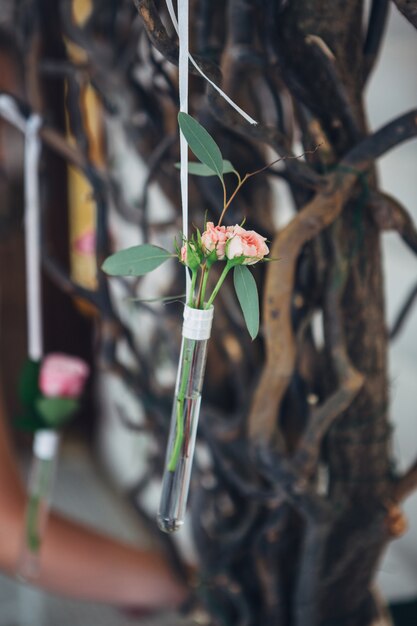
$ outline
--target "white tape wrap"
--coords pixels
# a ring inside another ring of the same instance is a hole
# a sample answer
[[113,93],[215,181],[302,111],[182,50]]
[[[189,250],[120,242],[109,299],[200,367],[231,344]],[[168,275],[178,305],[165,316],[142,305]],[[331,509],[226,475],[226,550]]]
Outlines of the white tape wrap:
[[183,337],[194,340],[206,340],[210,338],[214,309],[213,307],[207,310],[195,309],[186,305],[184,309],[184,319],[182,333]]
[[59,444],[60,439],[58,434],[54,431],[50,430],[41,430],[36,433],[34,440],[33,447],[34,455],[38,458],[42,460],[52,460],[55,456],[57,452]]

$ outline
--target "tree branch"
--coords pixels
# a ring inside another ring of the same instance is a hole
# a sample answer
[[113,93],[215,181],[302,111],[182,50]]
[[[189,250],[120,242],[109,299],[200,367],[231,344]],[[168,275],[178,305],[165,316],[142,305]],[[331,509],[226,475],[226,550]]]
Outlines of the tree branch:
[[401,307],[399,312],[389,333],[389,337],[391,341],[397,337],[403,327],[406,320],[408,316],[411,312],[413,306],[417,298],[417,283],[411,290],[408,295],[405,301]]
[[391,122],[355,146],[341,162],[334,172],[326,177],[326,187],[318,192],[315,196],[276,237],[271,247],[271,256],[281,261],[268,264],[266,278],[263,307],[264,315],[263,321],[266,353],[266,360],[252,404],[249,416],[249,433],[253,440],[269,440],[273,435],[280,437],[275,427],[280,406],[294,370],[296,352],[291,312],[296,263],[301,249],[305,243],[318,235],[321,231],[332,223],[341,212],[358,175],[369,168],[375,159],[402,142],[408,140],[417,135],[417,111],[413,110]]
[[388,16],[389,10],[389,0],[372,0],[372,4],[370,14],[363,52],[364,62],[364,70],[363,83],[365,84],[374,67],[376,61],[382,44]]
[[[337,379],[338,387],[323,404],[314,411],[304,432],[293,460],[294,467],[305,477],[309,477],[316,471],[322,439],[337,417],[341,415],[350,405],[364,384],[364,376],[354,368],[348,356],[347,351],[340,307],[340,302],[344,292],[348,266],[334,242],[332,264],[329,273],[324,299],[324,324],[327,349],[332,361],[333,369]],[[336,242],[335,238],[330,240]]]
[[394,230],[398,232],[408,247],[417,255],[417,229],[411,216],[398,200],[383,192],[371,192],[368,203],[375,221],[380,229],[384,231]]
[[410,467],[403,476],[400,477],[396,482],[393,489],[393,499],[398,502],[404,500],[412,494],[417,488],[417,459]]
[[417,28],[417,0],[393,0],[398,9],[413,26]]

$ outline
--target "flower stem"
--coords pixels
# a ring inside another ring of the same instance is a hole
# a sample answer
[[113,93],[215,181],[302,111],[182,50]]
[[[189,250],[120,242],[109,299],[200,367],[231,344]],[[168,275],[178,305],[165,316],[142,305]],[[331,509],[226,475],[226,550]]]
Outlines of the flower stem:
[[213,291],[205,307],[207,310],[212,305],[214,300],[226,277],[229,271],[233,266],[233,264],[229,260],[226,264],[226,265]]
[[192,271],[192,278],[191,282],[190,295],[188,303],[187,302],[188,306],[193,307],[194,303],[194,294],[197,278],[197,271],[193,270],[195,271]]
[[205,272],[203,276],[201,291],[201,302],[204,309],[205,296],[210,269],[207,265]]
[[[205,276],[207,267],[206,263],[202,266],[202,270],[198,292],[196,303],[196,308],[200,308],[201,302],[202,293],[203,285],[205,281]],[[203,302],[204,304],[204,299]]]
[[195,344],[195,340],[184,339],[184,344],[183,363],[181,367],[182,372],[180,385],[176,400],[176,429],[175,440],[167,468],[169,472],[174,472],[176,469],[181,451],[184,437],[184,405],[188,381]]
[[244,178],[239,180],[238,184],[233,192],[227,201],[225,198],[224,206],[223,210],[219,219],[217,226],[221,226],[222,221],[229,206],[241,187],[246,181],[249,176],[247,173]]

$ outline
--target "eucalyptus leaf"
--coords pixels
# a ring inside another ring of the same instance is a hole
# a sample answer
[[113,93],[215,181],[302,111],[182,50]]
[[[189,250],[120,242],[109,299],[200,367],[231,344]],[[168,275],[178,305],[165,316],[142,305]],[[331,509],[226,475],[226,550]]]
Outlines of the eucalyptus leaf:
[[108,257],[104,262],[102,266],[103,271],[110,275],[135,276],[140,276],[152,271],[173,256],[170,252],[160,247],[149,244],[144,244],[122,250]]
[[178,113],[178,122],[182,132],[191,150],[197,158],[211,170],[221,179],[223,179],[223,160],[221,152],[217,144],[205,128],[198,123],[194,118],[183,112]]
[[[188,174],[205,177],[215,176],[217,173],[209,167],[203,163],[193,162],[188,162]],[[223,160],[223,174],[232,173],[238,174],[237,173],[231,162],[228,160]],[[180,169],[180,162],[175,163],[175,168]]]
[[223,160],[223,174],[232,173],[236,174],[238,177],[238,173],[231,162],[228,160]]
[[73,398],[53,397],[40,397],[36,403],[36,408],[42,418],[49,427],[56,428],[61,426],[68,421],[79,408],[79,401]]
[[255,339],[259,331],[259,300],[257,286],[254,277],[246,265],[239,265],[234,268],[234,286],[244,317],[248,331],[252,339]]

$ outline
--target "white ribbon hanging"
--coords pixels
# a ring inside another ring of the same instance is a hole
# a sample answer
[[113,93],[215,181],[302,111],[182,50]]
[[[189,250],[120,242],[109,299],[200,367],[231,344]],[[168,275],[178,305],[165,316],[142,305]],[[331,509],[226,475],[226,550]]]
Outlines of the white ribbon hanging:
[[[252,124],[258,123],[244,111],[235,103],[202,71],[189,52],[189,0],[178,0],[178,21],[175,13],[172,0],[166,0],[168,11],[174,27],[178,35],[179,41],[179,81],[180,111],[188,114],[188,62],[190,61],[205,80],[247,121]],[[183,228],[183,235],[186,240],[188,237],[188,145],[181,131],[180,133],[180,178]],[[186,303],[189,299],[191,285],[190,276],[186,267]]]
[[41,119],[38,114],[33,114],[27,119],[21,114],[15,101],[12,97],[2,94],[0,98],[0,115],[10,123],[19,129],[25,136],[24,176],[25,222],[26,282],[27,306],[28,352],[29,358],[36,361],[42,357],[43,352],[41,286],[40,257],[40,218],[38,168],[40,150],[39,129],[41,125]]
[[25,211],[26,275],[28,306],[27,310],[28,326],[28,352],[29,358],[36,361],[42,358],[43,351],[42,310],[41,287],[40,225],[39,187],[38,168],[41,144],[39,138],[39,129],[41,125],[41,118],[35,114],[30,116],[26,124],[25,139]]
[[[186,72],[188,76],[188,58],[200,74],[243,118],[250,123],[255,125],[259,122],[255,120],[242,109],[224,92],[208,77],[198,65],[190,53],[188,52],[186,59],[183,59],[182,61],[187,69]],[[188,0],[178,0],[178,22],[176,17],[173,5],[172,0],[166,0],[167,7],[173,24],[179,38],[180,51],[181,49],[181,40],[186,38],[188,43],[188,27],[186,34],[179,24],[184,24],[184,18],[183,13],[187,13],[187,26],[188,24]],[[180,54],[180,70],[181,72],[181,52]],[[181,79],[180,81],[180,92],[181,90]]]
[[[178,9],[178,14],[180,34],[179,39],[179,83],[180,111],[188,114],[188,68],[189,46],[189,4],[188,0],[179,0]],[[184,239],[188,239],[188,144],[182,132],[180,132],[180,181],[182,208],[183,234]],[[191,289],[191,283],[189,271],[185,267],[186,281],[186,301],[188,303]],[[171,6],[173,12],[172,3]]]

